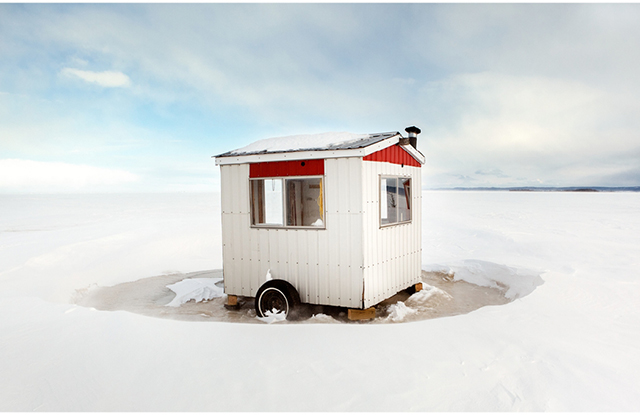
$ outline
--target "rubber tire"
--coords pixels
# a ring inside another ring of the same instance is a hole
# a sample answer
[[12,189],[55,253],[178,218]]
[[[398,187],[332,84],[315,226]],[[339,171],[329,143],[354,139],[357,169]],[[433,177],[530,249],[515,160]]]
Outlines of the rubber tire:
[[280,296],[280,302],[285,302],[285,308],[286,318],[288,320],[297,320],[299,310],[301,302],[299,295],[296,289],[288,282],[284,280],[275,279],[265,282],[259,289],[255,298],[255,309],[258,317],[264,317],[264,312],[269,310],[264,303],[268,299],[264,297],[265,294],[271,296],[276,303],[277,301]]

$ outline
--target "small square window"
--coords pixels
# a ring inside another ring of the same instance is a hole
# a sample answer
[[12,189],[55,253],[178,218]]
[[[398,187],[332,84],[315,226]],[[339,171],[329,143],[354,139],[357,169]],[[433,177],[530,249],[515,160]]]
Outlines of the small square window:
[[309,226],[324,227],[324,214],[322,192],[322,178],[303,179],[286,179],[287,222],[287,226]]
[[380,221],[381,225],[386,225],[411,221],[411,178],[381,176],[380,181]]
[[307,178],[297,178],[285,179],[281,178],[263,179],[251,179],[251,209],[252,225],[258,225],[284,227],[309,227],[324,228],[324,210],[323,181],[322,177],[311,177]]
[[261,179],[259,180],[251,180],[252,206],[252,225],[266,225],[283,226],[283,198],[282,179]]

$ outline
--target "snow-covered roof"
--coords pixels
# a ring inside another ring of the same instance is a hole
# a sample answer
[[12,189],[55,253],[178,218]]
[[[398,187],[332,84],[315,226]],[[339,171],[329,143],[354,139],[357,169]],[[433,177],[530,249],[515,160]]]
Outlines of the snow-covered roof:
[[371,134],[359,134],[344,132],[326,132],[328,133],[311,134],[288,136],[263,139],[250,144],[244,147],[215,156],[216,158],[223,157],[243,156],[247,155],[292,152],[301,151],[345,150],[363,148],[395,136],[399,136],[400,132],[390,132]]

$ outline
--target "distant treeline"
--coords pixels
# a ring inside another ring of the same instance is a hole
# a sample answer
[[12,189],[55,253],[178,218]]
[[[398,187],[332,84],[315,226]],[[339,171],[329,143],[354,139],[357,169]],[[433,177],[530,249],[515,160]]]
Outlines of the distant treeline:
[[468,191],[503,191],[526,192],[640,192],[640,186],[628,187],[601,187],[597,186],[595,187],[464,187],[442,188],[424,188],[424,190],[445,190]]

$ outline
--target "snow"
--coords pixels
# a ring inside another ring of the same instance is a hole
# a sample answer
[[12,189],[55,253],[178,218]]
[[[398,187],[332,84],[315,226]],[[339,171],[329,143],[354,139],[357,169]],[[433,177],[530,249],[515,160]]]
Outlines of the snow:
[[452,299],[451,295],[445,291],[436,287],[423,283],[423,289],[413,294],[405,301],[399,301],[389,306],[387,310],[388,314],[384,319],[385,322],[401,322],[410,320],[408,317],[415,317],[411,320],[416,320],[416,317],[423,313],[426,314],[425,318],[433,318],[426,311],[435,311],[439,306],[438,302],[433,300],[436,297],[448,301]]
[[276,137],[259,140],[244,147],[234,150],[229,154],[241,154],[265,152],[294,151],[298,151],[315,149],[328,149],[339,144],[349,143],[368,138],[370,134],[360,134],[345,132],[328,132],[324,133],[296,135],[280,137]]
[[[344,323],[323,312],[303,322],[264,324],[252,314],[233,314],[222,307],[223,297],[166,308],[177,295],[165,287],[187,279],[221,277],[214,270],[222,268],[219,195],[209,194],[0,196],[0,411],[613,411],[639,411],[640,352],[640,193],[423,192],[423,267],[431,279],[424,290],[388,307],[388,316],[371,323]],[[417,317],[465,301],[459,287],[485,295],[500,291],[511,298],[490,306],[454,310],[445,317],[425,319]],[[130,306],[146,294],[154,303],[141,308]]]
[[463,260],[458,262],[453,262],[448,266],[433,264],[425,268],[428,271],[434,271],[452,275],[454,280],[461,280],[481,286],[501,289],[505,291],[504,294],[507,298],[512,299],[523,297],[531,293],[538,286],[544,282],[537,271],[531,270],[516,269],[508,266],[477,260]]
[[398,322],[403,320],[409,315],[416,314],[417,310],[407,307],[404,302],[399,302],[395,304],[392,304],[389,308],[389,316],[386,318],[394,322]]
[[177,307],[189,301],[199,302],[221,297],[225,296],[223,287],[215,285],[223,280],[222,278],[188,278],[173,284],[167,285],[168,288],[175,293],[175,298],[165,306],[173,307]]
[[406,305],[417,312],[421,311],[424,308],[431,308],[430,301],[433,297],[438,295],[444,298],[450,299],[452,295],[436,287],[431,286],[423,284],[423,288],[421,291],[417,292],[407,299],[405,303]]
[[278,312],[277,310],[269,311],[269,310],[264,313],[264,317],[256,317],[256,319],[268,324],[270,324],[278,322],[285,322],[286,320],[286,316],[287,315],[282,312]]
[[339,323],[339,321],[328,315],[323,313],[319,313],[311,316],[307,321],[309,323],[317,323],[332,324]]

